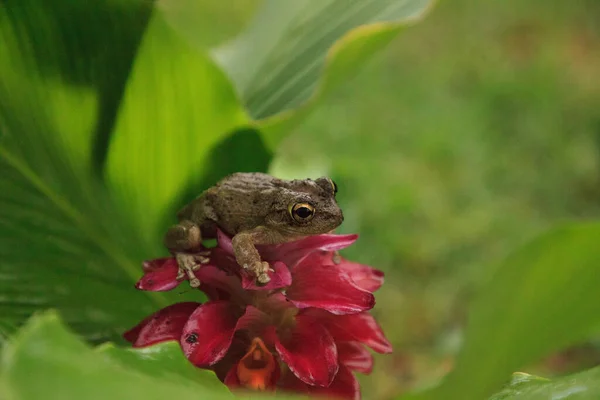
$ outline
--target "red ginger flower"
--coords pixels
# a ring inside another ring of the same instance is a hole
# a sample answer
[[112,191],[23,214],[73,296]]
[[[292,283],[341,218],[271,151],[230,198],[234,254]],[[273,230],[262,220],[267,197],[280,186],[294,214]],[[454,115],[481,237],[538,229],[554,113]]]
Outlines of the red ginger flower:
[[[270,272],[271,281],[266,286],[255,286],[254,277],[238,266],[233,255],[230,238],[218,231],[218,246],[210,249],[210,261],[195,272],[209,301],[203,304],[191,302],[173,304],[148,317],[123,335],[135,347],[144,347],[163,341],[178,340],[187,358],[196,366],[214,370],[219,378],[231,388],[243,387],[258,390],[282,389],[309,394],[352,399],[360,399],[359,385],[352,372],[371,373],[374,359],[364,345],[379,353],[390,353],[392,348],[376,321],[368,312],[375,304],[373,293],[383,284],[383,273],[368,266],[355,263],[343,259],[337,264],[333,262],[333,251],[347,247],[357,239],[357,235],[317,235],[281,245],[257,246],[261,257],[272,265],[274,272]],[[143,268],[145,273],[135,286],[141,290],[160,291],[171,290],[181,283],[177,278],[178,267],[175,258],[169,257],[145,262]]]

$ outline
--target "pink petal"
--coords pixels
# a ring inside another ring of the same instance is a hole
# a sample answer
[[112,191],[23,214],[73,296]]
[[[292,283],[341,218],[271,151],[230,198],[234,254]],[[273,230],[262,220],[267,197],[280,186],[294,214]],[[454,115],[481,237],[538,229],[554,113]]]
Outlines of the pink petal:
[[170,257],[143,262],[143,270],[146,272],[140,280],[136,283],[135,287],[140,290],[151,291],[167,291],[172,289],[179,285],[181,281],[176,279],[179,267],[175,258]]
[[327,330],[312,318],[304,316],[296,316],[296,324],[290,336],[283,339],[278,337],[275,342],[275,347],[281,358],[295,375],[304,382],[311,385],[326,386],[331,384],[339,368],[335,343]]
[[384,273],[367,265],[351,262],[344,259],[338,266],[342,271],[346,272],[357,286],[370,292],[374,292],[380,288],[384,281]]
[[230,254],[234,254],[233,253],[232,241],[231,238],[219,229],[217,227],[217,243],[218,247],[222,249],[226,252]]
[[351,370],[367,374],[371,374],[374,362],[373,357],[369,351],[361,344],[356,342],[337,342],[336,344],[338,351],[338,357],[340,364],[345,366]]
[[326,327],[336,342],[349,341],[354,341],[362,343],[373,349],[376,352],[385,354],[393,352],[391,344],[385,336],[381,328],[375,320],[372,315],[367,312],[362,312],[357,314],[339,315],[335,315],[323,310],[313,309],[308,309],[303,312],[303,314],[317,319],[322,325]]
[[[279,261],[292,268],[302,259],[311,253],[318,250],[327,251],[334,251],[343,249],[353,244],[359,236],[355,234],[342,235],[330,234],[323,234],[321,235],[311,235],[299,240],[276,245],[258,245],[256,246],[263,260],[271,262]],[[221,231],[217,229],[217,235],[218,247],[229,254],[233,254],[233,249],[231,239]]]
[[195,271],[195,276],[200,280],[201,284],[200,289],[208,295],[212,299],[230,299],[235,302],[242,304],[251,302],[250,293],[246,292],[241,286],[241,282],[238,276],[230,274],[214,265],[207,264],[202,266],[198,271]]
[[326,234],[321,235],[312,235],[296,241],[275,245],[260,245],[256,247],[264,260],[271,261],[281,261],[291,269],[303,259],[310,254],[318,250],[330,252],[343,249],[353,244],[359,236],[355,234],[346,235]]
[[256,284],[256,277],[245,270],[240,270],[242,277],[242,286],[244,289],[257,290],[267,290],[283,288],[291,285],[292,281],[292,277],[288,268],[282,262],[276,262],[271,265],[271,268],[276,272],[268,272],[271,281],[265,285],[260,286]]
[[292,271],[292,286],[287,289],[286,296],[293,304],[299,308],[315,307],[327,310],[335,314],[341,314],[356,313],[374,308],[375,300],[373,294],[355,285],[348,275],[335,265],[322,265],[318,263],[319,255],[308,257]]
[[162,268],[166,265],[172,265],[177,266],[176,258],[172,257],[162,257],[164,258],[159,258],[151,260],[144,261],[142,264],[142,268],[144,272],[149,272],[157,270]]
[[197,308],[190,317],[187,323],[183,329],[180,342],[185,356],[195,365],[199,367],[204,367],[209,366],[217,362],[224,356],[231,344],[238,320],[243,314],[242,310],[236,305],[232,303],[224,301],[210,301]]
[[183,302],[171,305],[146,318],[135,327],[123,334],[124,338],[133,344],[133,347],[142,347],[149,346],[156,343],[171,340],[179,340],[182,334],[185,325],[192,314],[202,304],[193,302]]
[[292,374],[287,373],[282,381],[282,389],[302,394],[307,394],[318,397],[333,399],[339,399],[360,400],[361,398],[359,383],[349,369],[341,365],[334,380],[329,387],[324,387],[310,386],[301,381]]

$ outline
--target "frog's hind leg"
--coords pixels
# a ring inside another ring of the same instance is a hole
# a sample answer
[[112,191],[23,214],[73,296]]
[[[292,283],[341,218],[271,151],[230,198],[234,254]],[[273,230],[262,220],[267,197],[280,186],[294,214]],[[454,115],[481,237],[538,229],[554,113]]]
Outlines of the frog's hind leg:
[[179,268],[177,279],[189,278],[190,286],[197,287],[200,285],[200,281],[195,277],[194,271],[198,270],[202,264],[210,260],[206,257],[209,253],[189,253],[189,251],[199,247],[202,242],[202,235],[200,227],[196,224],[188,220],[184,220],[179,223],[169,228],[164,238],[164,244],[175,256],[177,260]]

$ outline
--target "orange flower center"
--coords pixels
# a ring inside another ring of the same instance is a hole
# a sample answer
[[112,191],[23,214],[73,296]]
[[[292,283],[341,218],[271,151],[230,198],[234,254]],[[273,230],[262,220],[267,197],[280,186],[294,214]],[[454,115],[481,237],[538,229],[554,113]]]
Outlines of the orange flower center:
[[271,353],[266,347],[263,341],[259,338],[254,338],[247,353],[239,362],[237,368],[237,375],[241,384],[247,388],[255,390],[265,390],[269,385],[270,379],[276,367],[275,359]]

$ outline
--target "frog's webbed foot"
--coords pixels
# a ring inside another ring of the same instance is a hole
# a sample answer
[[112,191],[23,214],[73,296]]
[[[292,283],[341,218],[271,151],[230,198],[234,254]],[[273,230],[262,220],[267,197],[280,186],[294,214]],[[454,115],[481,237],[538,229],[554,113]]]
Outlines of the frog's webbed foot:
[[269,267],[269,263],[264,261],[257,261],[249,265],[244,263],[244,268],[252,273],[256,276],[256,281],[258,285],[264,285],[270,282],[271,279],[268,274],[269,271],[275,271]]
[[191,287],[196,288],[200,286],[200,281],[195,277],[194,271],[196,271],[200,268],[202,264],[209,262],[208,256],[209,252],[203,252],[199,253],[192,254],[188,253],[176,253],[175,255],[179,268],[179,270],[176,279],[181,280],[187,276]]

